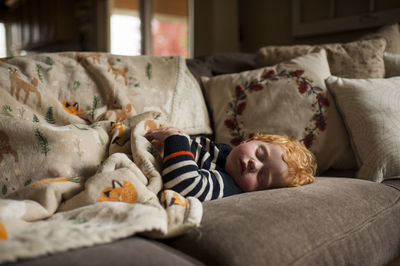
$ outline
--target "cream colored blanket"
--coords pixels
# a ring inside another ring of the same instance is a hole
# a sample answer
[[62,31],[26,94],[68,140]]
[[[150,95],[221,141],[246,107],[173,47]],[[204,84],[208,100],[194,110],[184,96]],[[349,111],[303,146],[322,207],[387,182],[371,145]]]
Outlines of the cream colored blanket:
[[[0,263],[108,242],[138,233],[157,238],[173,237],[199,225],[202,217],[202,205],[197,199],[183,197],[175,192],[162,189],[160,156],[152,150],[151,145],[143,136],[147,130],[169,124],[181,127],[187,133],[210,133],[205,107],[194,98],[184,99],[183,94],[198,96],[201,91],[191,83],[193,78],[187,70],[182,57],[123,57],[97,53],[63,53],[14,58],[0,64]],[[195,112],[187,111],[187,104],[191,107],[196,104]],[[149,98],[144,97],[145,91],[150,92]]]

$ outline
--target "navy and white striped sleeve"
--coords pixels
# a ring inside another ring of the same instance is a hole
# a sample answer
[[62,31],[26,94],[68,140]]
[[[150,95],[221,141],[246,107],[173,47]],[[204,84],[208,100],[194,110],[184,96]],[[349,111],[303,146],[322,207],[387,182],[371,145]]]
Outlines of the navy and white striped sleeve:
[[193,141],[191,146],[187,137],[178,135],[174,135],[167,138],[164,143],[164,155],[162,177],[163,175],[164,188],[173,190],[184,196],[192,196],[197,198],[201,201],[216,199],[224,196],[224,180],[223,175],[227,175],[223,172],[215,169],[210,169],[210,162],[216,160],[214,151],[210,153],[206,152],[203,152],[202,145],[210,145],[210,143],[200,143]]

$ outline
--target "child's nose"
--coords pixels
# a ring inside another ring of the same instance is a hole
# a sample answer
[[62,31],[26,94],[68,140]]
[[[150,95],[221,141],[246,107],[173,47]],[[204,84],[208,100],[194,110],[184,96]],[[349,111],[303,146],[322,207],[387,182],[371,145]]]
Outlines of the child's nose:
[[251,158],[248,162],[248,167],[249,171],[253,173],[257,171],[259,166],[258,165],[256,161],[252,159]]

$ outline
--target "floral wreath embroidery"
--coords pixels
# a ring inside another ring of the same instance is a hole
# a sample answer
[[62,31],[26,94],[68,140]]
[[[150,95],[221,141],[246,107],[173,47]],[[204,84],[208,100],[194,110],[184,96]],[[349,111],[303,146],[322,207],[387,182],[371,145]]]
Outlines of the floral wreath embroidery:
[[[231,138],[231,144],[237,145],[246,139],[242,130],[243,128],[243,123],[238,119],[243,113],[247,105],[247,93],[251,93],[263,90],[269,81],[277,81],[282,78],[291,78],[295,79],[298,86],[298,93],[308,96],[315,95],[315,100],[311,106],[313,113],[313,115],[310,120],[310,124],[306,127],[304,137],[300,140],[308,148],[310,148],[319,133],[325,130],[327,126],[326,119],[327,121],[326,113],[329,102],[322,88],[313,85],[312,80],[304,76],[304,70],[296,70],[292,71],[284,70],[277,74],[274,70],[267,70],[261,75],[260,79],[255,79],[251,81],[247,81],[242,85],[237,85],[234,90],[233,95],[233,100],[228,103],[228,112],[231,116],[223,122],[230,131]],[[255,133],[250,133],[248,137],[252,137]]]

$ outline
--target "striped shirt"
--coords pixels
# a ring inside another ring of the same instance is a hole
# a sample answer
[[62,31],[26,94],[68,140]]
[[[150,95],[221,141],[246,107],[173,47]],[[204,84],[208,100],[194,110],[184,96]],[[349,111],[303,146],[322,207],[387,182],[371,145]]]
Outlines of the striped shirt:
[[232,149],[229,145],[215,143],[207,138],[199,137],[192,140],[190,145],[188,137],[178,135],[174,135],[167,138],[164,143],[164,154],[162,175],[163,177],[164,188],[173,190],[179,193],[183,196],[192,196],[197,198],[201,201],[207,201],[241,193],[241,191],[236,185],[230,176],[224,170],[226,158]]

